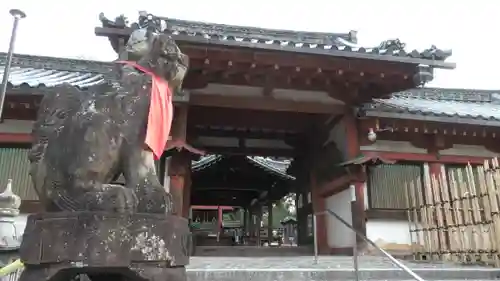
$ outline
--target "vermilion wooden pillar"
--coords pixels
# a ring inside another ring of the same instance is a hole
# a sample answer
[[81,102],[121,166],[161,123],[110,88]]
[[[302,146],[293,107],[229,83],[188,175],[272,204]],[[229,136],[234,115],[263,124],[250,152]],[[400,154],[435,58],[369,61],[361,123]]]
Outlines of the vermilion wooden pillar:
[[[366,176],[365,171],[360,171],[360,172],[356,179],[351,183],[355,189],[355,193],[356,201],[352,203],[351,210],[353,227],[359,231],[366,235],[366,220],[364,204],[365,190],[364,185],[365,187]],[[360,149],[359,136],[358,127],[357,120],[353,113],[346,113],[342,121],[345,122],[346,134],[347,142],[346,152],[347,159],[353,159],[361,155]],[[359,245],[364,242],[362,238],[356,236],[356,243]]]
[[182,216],[186,218],[189,218],[191,205],[191,189],[192,185],[191,176],[191,158],[189,154],[188,159],[188,163],[189,167],[186,171],[184,178],[183,199],[183,203]]
[[441,171],[443,164],[438,162],[432,162],[430,163],[429,164],[429,171],[431,176],[437,176],[435,177],[439,178],[441,174]]
[[177,145],[173,145],[177,151],[173,154],[169,162],[168,174],[170,177],[170,191],[173,197],[174,203],[174,213],[181,216],[189,217],[191,179],[190,175],[191,165],[191,160],[190,153],[184,150],[182,146],[186,142],[188,107],[186,104],[181,104],[174,107],[174,117],[171,130],[171,139],[169,142]]
[[[428,151],[428,154],[433,155],[435,155],[439,160],[439,150],[447,148],[447,144],[443,136],[435,135],[430,138],[430,139]],[[429,172],[431,177],[434,176],[438,178],[440,177],[442,169],[443,164],[439,162],[431,162],[427,165],[429,165]]]
[[176,152],[171,158],[170,162],[170,166],[168,170],[168,174],[170,178],[170,191],[173,197],[174,203],[174,214],[181,216],[187,217],[189,215],[189,211],[190,177],[190,158],[188,153],[180,151],[182,152]]
[[223,227],[223,210],[222,206],[218,206],[218,213],[217,218],[218,228],[218,232],[221,233],[222,233]]
[[[320,254],[330,254],[330,247],[328,246],[327,235],[327,226],[328,214],[317,215],[316,224],[316,229],[318,252]],[[317,214],[321,213],[325,211],[325,199],[320,195],[319,188],[315,174],[312,171],[310,174],[310,186],[313,214]]]

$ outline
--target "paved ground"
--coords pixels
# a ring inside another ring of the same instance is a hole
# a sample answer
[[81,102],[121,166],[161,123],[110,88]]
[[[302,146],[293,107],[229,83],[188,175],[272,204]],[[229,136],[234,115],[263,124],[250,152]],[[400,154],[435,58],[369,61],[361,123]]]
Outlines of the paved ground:
[[[249,270],[254,269],[259,270],[270,269],[285,269],[300,270],[302,269],[333,270],[353,269],[353,262],[352,257],[330,256],[319,257],[318,263],[315,265],[313,256],[302,256],[298,257],[258,257],[254,258],[250,257],[191,257],[190,263],[188,270],[196,270],[241,269]],[[405,261],[404,264],[410,268],[421,269],[469,269],[473,270],[486,269],[486,267],[467,265],[468,266],[446,263],[409,262]],[[374,270],[393,269],[396,267],[386,258],[375,256],[361,256],[359,259],[359,268],[363,270],[376,269]]]

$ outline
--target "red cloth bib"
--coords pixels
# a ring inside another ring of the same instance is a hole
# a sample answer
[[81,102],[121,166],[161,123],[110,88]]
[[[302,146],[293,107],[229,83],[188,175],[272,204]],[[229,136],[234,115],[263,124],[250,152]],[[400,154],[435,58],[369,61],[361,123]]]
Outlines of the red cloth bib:
[[150,70],[141,66],[135,62],[131,61],[116,61],[118,63],[126,64],[134,67],[143,72],[152,76],[152,81],[150,102],[145,143],[152,151],[157,161],[160,158],[166,146],[170,133],[173,117],[173,112],[172,93],[166,80],[156,75]]

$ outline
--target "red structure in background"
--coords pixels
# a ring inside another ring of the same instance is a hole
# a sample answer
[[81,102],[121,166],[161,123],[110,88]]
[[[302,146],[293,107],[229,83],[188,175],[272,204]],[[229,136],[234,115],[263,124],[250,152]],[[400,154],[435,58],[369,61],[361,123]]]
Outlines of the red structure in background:
[[[188,217],[190,205],[234,205],[246,208],[250,217],[261,217],[263,206],[272,209],[272,203],[291,191],[297,193],[297,207],[299,244],[312,244],[312,237],[308,221],[312,214],[324,211],[331,197],[354,185],[357,201],[347,206],[355,228],[366,233],[365,200],[371,200],[365,189],[373,161],[349,162],[365,153],[378,153],[383,159],[394,160],[395,146],[381,148],[365,141],[371,128],[378,135],[376,144],[384,141],[411,142],[411,146],[428,149],[422,159],[442,159],[437,153],[459,141],[478,144],[494,136],[495,126],[476,122],[475,138],[442,137],[446,133],[462,134],[462,118],[433,120],[413,108],[404,109],[427,99],[425,94],[406,97],[404,93],[433,79],[434,68],[454,69],[455,65],[445,61],[451,53],[432,47],[422,52],[406,50],[400,40],[388,40],[373,48],[357,47],[357,32],[339,33],[298,32],[194,22],[162,18],[167,28],[164,32],[171,34],[181,49],[190,59],[190,69],[183,84],[185,95],[174,96],[174,118],[171,131],[172,139],[186,145],[182,148],[165,152],[159,162],[159,175],[165,186],[172,192],[179,215]],[[35,120],[38,105],[44,93],[61,83],[68,82],[84,90],[113,81],[114,77],[112,63],[29,56],[15,56],[6,102],[4,123],[0,124],[0,142],[4,148],[1,160],[9,162],[1,167],[0,181],[11,177],[12,171],[25,171],[14,179],[27,200],[36,200],[26,176],[25,162],[17,161],[29,144],[30,122]],[[317,222],[318,243],[321,252],[327,254],[341,252],[333,242],[339,234],[337,229],[328,230],[328,217]],[[122,48],[130,33],[130,27],[108,25],[95,29],[96,35],[107,37],[115,50]],[[250,167],[261,160],[245,156],[269,156],[293,159],[284,172],[274,166],[264,173]],[[187,145],[201,149],[213,155],[238,156],[237,160],[197,158],[189,150]],[[225,173],[209,167],[225,160]],[[202,173],[210,174],[211,186],[198,179]],[[196,172],[192,164],[199,160],[208,166]],[[399,100],[409,98],[413,101],[405,104]],[[233,178],[225,180],[225,174],[230,172]],[[393,128],[393,134],[383,130],[389,127]],[[438,95],[436,102],[447,101]],[[446,129],[452,123],[455,130]]]
[[210,206],[196,205],[192,205],[191,208],[193,211],[196,210],[201,210],[199,211],[206,210],[217,210],[217,223],[219,233],[222,230],[223,226],[223,212],[226,211],[233,211],[234,209],[234,207],[230,206]]

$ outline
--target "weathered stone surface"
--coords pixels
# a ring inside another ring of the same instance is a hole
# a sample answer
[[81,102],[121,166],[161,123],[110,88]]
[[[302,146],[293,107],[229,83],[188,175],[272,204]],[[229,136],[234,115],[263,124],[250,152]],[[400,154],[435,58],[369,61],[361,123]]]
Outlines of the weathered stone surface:
[[189,230],[186,219],[176,216],[170,216],[151,214],[127,214],[92,212],[75,212],[67,213],[60,212],[30,215],[20,251],[20,256],[25,265],[35,265],[55,263],[79,263],[86,267],[99,266],[127,267],[134,263],[147,262],[158,262],[170,267],[175,266],[183,266],[188,264]]

